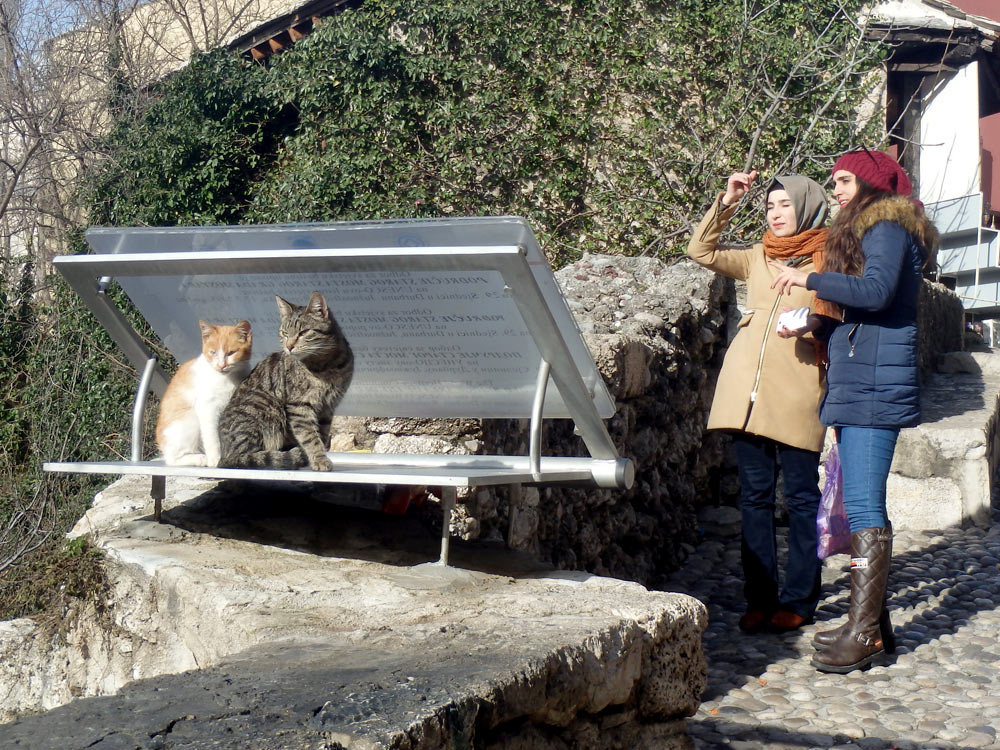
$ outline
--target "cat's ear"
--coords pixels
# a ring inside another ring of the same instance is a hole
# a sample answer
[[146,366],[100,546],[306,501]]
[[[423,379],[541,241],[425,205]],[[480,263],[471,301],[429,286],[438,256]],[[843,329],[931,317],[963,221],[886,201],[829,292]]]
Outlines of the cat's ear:
[[243,341],[249,343],[251,340],[251,325],[249,321],[243,320],[234,326],[235,331],[238,333]]
[[275,297],[281,318],[283,319],[289,316],[293,311],[295,307],[293,304],[276,295]]
[[202,339],[206,339],[216,331],[216,327],[213,325],[199,319],[199,325],[201,332]]
[[329,310],[324,297],[320,292],[314,291],[310,297],[306,307],[308,313],[314,316],[325,318],[329,318]]

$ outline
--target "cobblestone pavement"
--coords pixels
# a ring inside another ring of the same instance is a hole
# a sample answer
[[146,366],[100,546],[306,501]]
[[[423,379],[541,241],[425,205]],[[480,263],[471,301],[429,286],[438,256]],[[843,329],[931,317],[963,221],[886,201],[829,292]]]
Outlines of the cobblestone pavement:
[[673,577],[669,588],[694,595],[709,605],[710,625],[702,638],[708,662],[708,683],[699,712],[687,722],[694,748],[784,749],[833,748],[840,750],[1000,748],[1000,517],[995,499],[991,531],[975,528],[896,533],[889,585],[889,608],[898,643],[897,651],[880,665],[846,675],[822,674],[810,666],[813,633],[844,622],[849,598],[848,555],[837,555],[826,562],[820,606],[814,623],[792,634],[743,635],[736,624],[744,609],[738,537],[705,539],[686,567]]

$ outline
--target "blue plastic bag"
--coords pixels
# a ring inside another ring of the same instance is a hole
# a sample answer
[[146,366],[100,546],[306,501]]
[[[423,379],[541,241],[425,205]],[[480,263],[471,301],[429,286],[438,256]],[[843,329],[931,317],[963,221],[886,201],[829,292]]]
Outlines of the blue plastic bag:
[[849,551],[851,534],[849,522],[843,505],[842,476],[838,447],[836,442],[832,447],[824,464],[825,481],[817,516],[818,547],[817,552],[819,558],[824,559],[831,555]]

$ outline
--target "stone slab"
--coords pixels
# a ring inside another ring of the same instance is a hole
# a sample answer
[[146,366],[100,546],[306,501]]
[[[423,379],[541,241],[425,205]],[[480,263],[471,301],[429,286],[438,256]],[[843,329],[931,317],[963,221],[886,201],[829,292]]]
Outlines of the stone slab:
[[1000,354],[987,351],[951,353],[939,361],[939,372],[929,374],[922,385],[921,398],[922,419],[919,426],[901,431],[888,484],[888,512],[898,530],[927,530],[966,525],[988,526],[990,522],[991,477],[995,475],[1000,447],[1000,437],[997,433],[997,395],[1000,391]]
[[575,674],[552,661],[555,653],[596,694],[616,681],[602,683],[602,676],[588,667],[585,651],[559,650],[556,640],[543,636],[533,641],[533,658],[523,650],[488,650],[469,632],[428,642],[412,653],[383,647],[378,637],[364,645],[343,640],[279,642],[240,653],[212,668],[143,680],[128,685],[116,696],[82,699],[56,709],[0,727],[0,747],[45,750],[56,748],[133,748],[167,750],[186,748],[366,748],[417,748],[447,746],[503,747],[521,734],[525,716],[533,716],[540,735],[577,737],[570,746],[588,747],[586,728],[619,719],[617,739],[654,737],[668,741],[666,747],[683,747],[684,721],[636,722],[636,712],[610,706],[582,728],[577,722],[552,722],[570,707],[568,685],[558,683]]
[[689,596],[649,591],[636,583],[546,568],[528,557],[487,543],[454,544],[452,568],[436,565],[437,535],[419,516],[393,517],[316,502],[313,488],[236,487],[197,480],[169,480],[163,525],[151,521],[147,480],[126,477],[102,492],[73,533],[87,533],[108,555],[113,588],[105,618],[84,612],[69,626],[65,643],[47,640],[23,621],[0,632],[0,681],[10,687],[4,708],[8,717],[29,710],[53,710],[0,727],[0,747],[277,747],[424,748],[450,747],[472,731],[487,745],[515,736],[522,747],[549,747],[540,738],[564,734],[574,747],[642,746],[650,736],[667,748],[683,740],[683,717],[696,711],[706,674],[699,640],[708,620],[704,605]]

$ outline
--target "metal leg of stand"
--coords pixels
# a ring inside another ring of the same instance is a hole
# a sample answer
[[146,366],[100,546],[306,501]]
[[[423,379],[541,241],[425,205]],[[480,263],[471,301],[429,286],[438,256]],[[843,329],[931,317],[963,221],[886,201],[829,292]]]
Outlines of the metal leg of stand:
[[146,403],[148,398],[151,379],[157,363],[156,357],[152,356],[147,361],[137,391],[133,409],[131,444],[131,462],[140,462],[142,458],[143,430],[143,417]]
[[509,550],[512,546],[512,540],[519,511],[521,507],[523,496],[523,489],[521,483],[512,483],[507,485],[508,489],[508,526],[505,545]]
[[154,501],[154,510],[153,517],[156,522],[161,522],[162,502],[165,497],[165,476],[152,476],[150,496]]
[[448,565],[450,537],[450,523],[453,511],[456,504],[457,492],[456,488],[452,486],[442,486],[442,508],[443,512],[441,538],[441,546],[440,557],[438,563],[444,565]]
[[541,481],[540,465],[543,409],[546,391],[551,369],[549,362],[542,360],[540,364],[536,385],[536,391],[533,406],[530,427],[529,460],[529,467],[535,481]]

